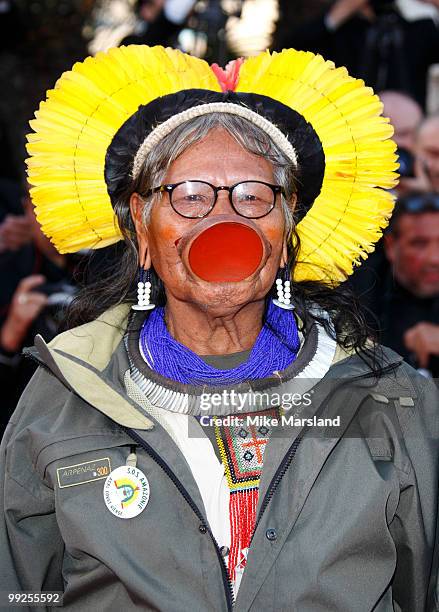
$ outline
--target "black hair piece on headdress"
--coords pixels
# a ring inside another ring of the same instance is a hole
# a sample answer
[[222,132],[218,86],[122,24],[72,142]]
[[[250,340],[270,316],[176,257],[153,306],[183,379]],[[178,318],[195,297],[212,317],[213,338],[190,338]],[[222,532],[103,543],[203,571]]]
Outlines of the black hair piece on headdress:
[[244,106],[264,117],[276,126],[288,139],[297,152],[298,162],[297,190],[298,200],[295,212],[296,223],[300,221],[311,207],[320,192],[325,172],[325,157],[322,144],[311,124],[307,122],[303,116],[289,107],[265,95],[229,91],[224,93],[200,89],[189,89],[157,98],[146,105],[142,105],[118,130],[107,150],[105,162],[105,179],[109,195],[113,206],[120,196],[125,192],[130,181],[130,173],[135,155],[146,137],[154,128],[176,114],[198,105],[220,102],[228,102]]

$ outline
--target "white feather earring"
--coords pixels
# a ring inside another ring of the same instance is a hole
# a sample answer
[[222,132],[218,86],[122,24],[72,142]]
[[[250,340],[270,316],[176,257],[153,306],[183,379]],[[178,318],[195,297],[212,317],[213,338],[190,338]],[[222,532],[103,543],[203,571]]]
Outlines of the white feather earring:
[[273,299],[273,303],[277,306],[284,309],[289,310],[294,310],[294,306],[291,302],[291,289],[290,274],[288,266],[284,266],[286,267],[280,269],[278,275],[276,279],[276,284],[277,298]]
[[132,305],[132,309],[138,311],[144,311],[149,310],[155,308],[155,304],[150,303],[151,295],[151,290],[152,286],[151,281],[151,274],[150,269],[145,270],[142,266],[139,269],[139,279],[137,285],[137,304]]

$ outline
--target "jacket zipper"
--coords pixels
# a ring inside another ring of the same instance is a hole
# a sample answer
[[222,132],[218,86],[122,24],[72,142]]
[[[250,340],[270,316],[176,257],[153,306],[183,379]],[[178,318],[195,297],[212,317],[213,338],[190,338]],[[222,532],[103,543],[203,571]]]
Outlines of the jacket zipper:
[[[221,567],[227,603],[228,610],[232,611],[235,601],[233,586],[228,571],[227,567],[217,542],[207,522],[187,491],[169,467],[153,449],[137,434],[133,430],[118,424],[139,446],[143,448],[154,461],[160,466],[176,487],[209,534],[214,545]],[[29,358],[51,374],[54,375],[48,366],[30,352],[26,351],[24,355]]]
[[[251,546],[256,530],[264,513],[276,491],[283,477],[295,458],[296,454],[301,442],[308,431],[310,427],[306,427],[302,433],[295,439],[285,455],[270,483],[261,505],[258,516],[256,520],[249,546]],[[373,375],[369,373],[348,379],[332,390],[322,403],[320,407],[319,412],[323,410],[336,392],[345,384],[350,383],[355,380],[371,378]],[[383,368],[382,373],[386,373],[395,369],[400,365],[391,365]]]
[[228,572],[227,567],[217,542],[207,522],[187,491],[169,467],[155,451],[151,448],[147,442],[131,429],[121,426],[124,431],[141,447],[145,450],[150,457],[160,466],[176,487],[197,517],[210,536],[215,548],[221,566],[224,586],[225,590],[228,610],[231,611],[235,603],[232,582]]

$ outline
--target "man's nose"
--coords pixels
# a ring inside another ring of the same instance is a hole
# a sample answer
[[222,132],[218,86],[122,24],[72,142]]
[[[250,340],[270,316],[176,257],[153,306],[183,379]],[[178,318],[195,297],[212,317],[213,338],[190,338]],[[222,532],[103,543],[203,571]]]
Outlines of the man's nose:
[[236,214],[231,204],[229,197],[229,190],[223,189],[218,191],[216,203],[212,212],[212,214]]

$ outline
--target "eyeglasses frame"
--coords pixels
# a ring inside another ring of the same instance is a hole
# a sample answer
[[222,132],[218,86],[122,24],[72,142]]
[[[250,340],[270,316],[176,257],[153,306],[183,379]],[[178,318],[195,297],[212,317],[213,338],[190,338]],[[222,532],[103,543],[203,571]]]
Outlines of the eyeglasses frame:
[[[209,215],[215,206],[218,198],[218,192],[222,190],[228,191],[229,197],[229,201],[236,214],[245,218],[258,219],[265,217],[275,208],[276,202],[276,196],[280,193],[285,196],[285,190],[281,186],[268,183],[264,181],[256,180],[250,180],[240,181],[230,186],[216,186],[206,181],[197,179],[188,179],[186,180],[171,184],[164,184],[154,188],[152,188],[143,194],[138,194],[144,197],[148,197],[158,192],[162,193],[166,192],[169,194],[169,198],[172,209],[178,214],[184,218],[192,219],[203,218]],[[199,215],[192,217],[182,214],[174,207],[172,199],[172,194],[175,188],[187,182],[194,182],[206,184],[212,188],[214,192],[214,200],[208,211],[203,215]],[[273,202],[271,207],[265,214],[254,217],[249,217],[241,213],[236,209],[232,199],[233,191],[236,187],[245,183],[259,183],[271,188],[273,195]]]

